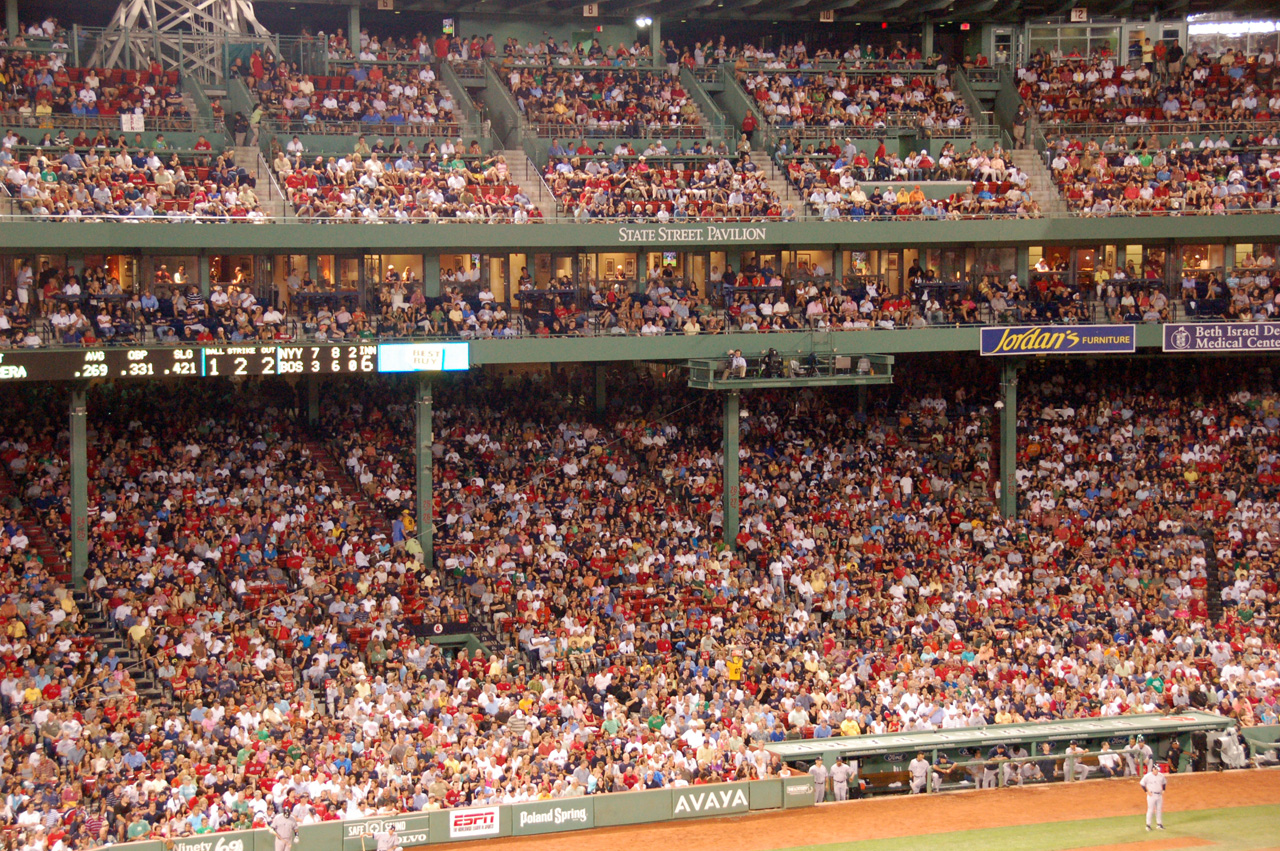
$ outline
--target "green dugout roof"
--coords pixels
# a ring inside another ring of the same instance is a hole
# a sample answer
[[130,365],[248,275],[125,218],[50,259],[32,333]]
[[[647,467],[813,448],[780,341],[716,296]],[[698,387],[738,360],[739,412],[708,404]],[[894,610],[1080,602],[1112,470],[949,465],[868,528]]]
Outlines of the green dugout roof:
[[767,745],[766,749],[785,760],[807,759],[833,754],[856,758],[894,753],[926,751],[943,748],[992,747],[1000,743],[1005,744],[1079,739],[1083,740],[1139,735],[1171,736],[1201,730],[1220,730],[1233,726],[1235,722],[1227,717],[1199,711],[1187,711],[1175,715],[1147,714],[1099,718],[1069,719],[1051,722],[998,725],[875,735],[789,741]]

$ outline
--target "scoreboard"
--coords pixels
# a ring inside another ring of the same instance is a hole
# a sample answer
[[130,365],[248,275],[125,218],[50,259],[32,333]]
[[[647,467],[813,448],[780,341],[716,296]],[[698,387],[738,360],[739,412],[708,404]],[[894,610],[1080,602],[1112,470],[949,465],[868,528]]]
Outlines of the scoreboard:
[[203,349],[204,369],[201,374],[207,376],[320,375],[357,374],[369,374],[377,371],[378,345],[366,345],[246,346],[212,347]]
[[0,384],[15,381],[55,381],[226,377],[329,375],[354,375],[412,371],[425,372],[465,370],[470,368],[469,347],[465,342],[443,343],[339,344],[212,346],[187,346],[144,348],[110,348],[45,350],[37,349],[0,349]]

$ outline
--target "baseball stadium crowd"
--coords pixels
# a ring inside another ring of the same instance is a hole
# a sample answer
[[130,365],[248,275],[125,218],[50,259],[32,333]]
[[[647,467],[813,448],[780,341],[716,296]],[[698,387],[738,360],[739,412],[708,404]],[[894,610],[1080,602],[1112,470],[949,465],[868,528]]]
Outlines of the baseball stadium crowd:
[[153,220],[184,220],[256,222],[264,219],[255,187],[256,181],[230,150],[214,156],[207,140],[192,152],[169,151],[161,135],[158,146],[129,145],[123,136],[114,142],[99,134],[100,143],[84,138],[83,132],[74,140],[52,139],[50,133],[35,147],[8,145],[0,150],[0,164],[5,189],[15,201],[15,210],[26,215],[70,221],[98,221],[109,218],[139,222]]
[[571,131],[575,135],[634,137],[661,135],[676,136],[700,136],[704,133],[699,109],[676,77],[656,70],[570,69],[511,67],[504,76],[522,114],[544,135],[557,135]]
[[[128,837],[179,836],[266,822],[277,807],[295,808],[302,822],[373,813],[587,794],[773,775],[784,769],[763,746],[790,738],[1204,707],[1248,724],[1276,722],[1276,676],[1277,399],[1266,366],[1237,363],[1233,379],[1118,365],[1035,370],[1023,376],[1018,473],[1023,519],[1006,523],[992,510],[996,475],[992,410],[966,370],[909,365],[910,380],[874,399],[865,415],[837,393],[751,394],[742,428],[742,523],[735,554],[720,546],[718,407],[671,391],[683,382],[635,376],[602,423],[581,412],[569,388],[492,374],[439,388],[434,440],[438,568],[423,565],[413,527],[412,407],[403,389],[347,386],[326,394],[321,443],[298,420],[281,388],[107,391],[93,396],[89,595],[73,596],[30,551],[20,523],[7,522],[2,681],[4,821],[31,848],[82,848]],[[29,517],[62,546],[68,541],[66,440],[56,394],[41,391],[10,407],[0,451]],[[498,634],[487,654],[447,656],[421,637],[427,624],[453,622]],[[102,617],[125,639],[126,654],[104,653],[85,618]],[[1215,526],[1221,575],[1210,585],[1200,531]]]
[[1280,114],[1280,80],[1276,77],[1275,56],[1268,48],[1253,56],[1232,49],[1215,58],[1203,53],[1183,53],[1181,46],[1146,40],[1135,58],[1127,64],[1105,50],[1086,57],[1075,53],[1058,57],[1039,51],[1016,72],[1021,95],[1041,124],[1076,123],[1107,123],[1133,126],[1156,122],[1178,123],[1267,121]]
[[371,147],[362,136],[351,155],[308,158],[296,137],[282,149],[277,150],[272,165],[298,216],[314,222],[360,221],[365,222],[430,223],[451,220],[471,222],[524,224],[540,219],[542,214],[512,176],[503,153],[485,157],[476,142],[467,150],[461,140],[430,141],[421,151],[412,140],[404,147],[395,139],[389,147],[379,139]]
[[627,162],[617,155],[608,160],[575,156],[551,161],[544,177],[561,206],[578,221],[628,219],[654,220],[662,223],[707,220],[756,220],[784,218],[784,211],[776,192],[770,187],[766,175],[747,152],[734,161],[724,157],[681,162],[678,154],[663,155],[651,165],[646,154]]
[[1131,143],[1111,135],[1103,141],[1064,136],[1049,137],[1047,149],[1053,177],[1069,207],[1085,216],[1184,214],[1216,215],[1250,211],[1273,212],[1280,206],[1280,141],[1275,134],[1256,133],[1247,140],[1238,134],[1230,143],[1222,133],[1216,140],[1207,135],[1196,145],[1187,134],[1179,142],[1173,135],[1165,145],[1156,134],[1149,139],[1137,138]]
[[739,80],[768,123],[783,128],[827,127],[883,128],[889,126],[905,126],[928,131],[958,131],[973,124],[963,100],[949,87],[946,76],[895,70],[880,74],[850,74],[833,70],[795,70],[776,72],[755,69],[739,73]]
[[67,45],[55,39],[51,52],[19,51],[0,53],[0,113],[8,120],[24,126],[47,127],[54,121],[67,125],[75,125],[75,119],[137,114],[158,121],[189,118],[182,97],[178,71],[165,69],[156,61],[145,70],[99,69],[66,66]]
[[300,132],[347,134],[366,125],[393,125],[387,129],[407,128],[419,133],[439,133],[443,124],[451,129],[459,120],[452,94],[437,81],[434,70],[428,65],[393,65],[389,67],[375,62],[366,67],[358,61],[334,68],[336,73],[322,76],[302,74],[288,64],[255,53],[247,66],[232,67],[256,94],[259,106],[250,120],[251,126],[264,119],[280,122]]

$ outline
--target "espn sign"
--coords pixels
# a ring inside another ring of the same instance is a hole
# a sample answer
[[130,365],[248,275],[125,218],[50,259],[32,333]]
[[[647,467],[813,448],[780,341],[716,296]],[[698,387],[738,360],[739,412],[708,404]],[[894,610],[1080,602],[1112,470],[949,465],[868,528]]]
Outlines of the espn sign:
[[466,839],[478,837],[499,835],[499,807],[485,807],[472,809],[449,811],[449,830],[451,839]]

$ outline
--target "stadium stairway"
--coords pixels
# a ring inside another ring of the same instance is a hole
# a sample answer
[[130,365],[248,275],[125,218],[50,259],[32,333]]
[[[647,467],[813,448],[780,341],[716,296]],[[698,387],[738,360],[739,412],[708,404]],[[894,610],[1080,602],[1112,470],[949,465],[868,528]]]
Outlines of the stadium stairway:
[[313,436],[307,436],[303,441],[303,445],[310,451],[313,462],[324,471],[326,480],[341,490],[345,499],[353,504],[357,512],[367,518],[372,526],[389,536],[391,532],[391,521],[365,495],[359,485],[325,443]]
[[[324,471],[326,479],[338,486],[354,505],[358,513],[370,519],[372,525],[391,535],[391,521],[365,496],[358,483],[322,441],[313,436],[308,436],[302,442],[310,451],[314,462]],[[520,656],[525,664],[533,665],[535,660],[525,654],[516,646],[512,636],[495,627],[493,617],[481,611],[458,581],[443,571],[438,571],[445,588],[451,589],[462,599],[467,601],[471,616],[470,631],[483,645],[491,650],[503,648]]]
[[122,632],[114,628],[96,600],[86,591],[73,591],[73,597],[82,616],[86,630],[95,640],[98,651],[104,658],[110,650],[114,649],[123,666],[128,670],[135,681],[139,697],[149,704],[168,704],[170,695],[160,687],[153,671],[128,644]]
[[783,171],[779,169],[770,157],[757,155],[752,157],[765,171],[769,188],[774,191],[783,204],[790,202],[797,205],[797,212],[803,208],[803,201],[796,189],[789,184]]
[[558,214],[558,207],[555,199],[544,185],[541,174],[537,170],[523,149],[507,149],[502,151],[508,166],[510,175],[525,192],[543,215],[544,220],[554,220]]
[[245,168],[255,178],[255,191],[258,197],[260,210],[270,218],[283,218],[286,214],[286,203],[284,198],[277,192],[270,173],[269,166],[264,160],[260,150],[255,146],[233,147],[236,164]]
[[29,547],[40,556],[43,563],[60,581],[71,582],[70,566],[65,553],[57,547],[51,539],[39,517],[22,501],[18,484],[14,481],[7,469],[0,476],[0,497],[15,513],[29,540]]
[[1045,216],[1065,216],[1068,212],[1067,206],[1052,178],[1051,173],[1038,151],[1030,149],[1008,151],[1011,162],[1028,175],[1029,180],[1027,188]]

